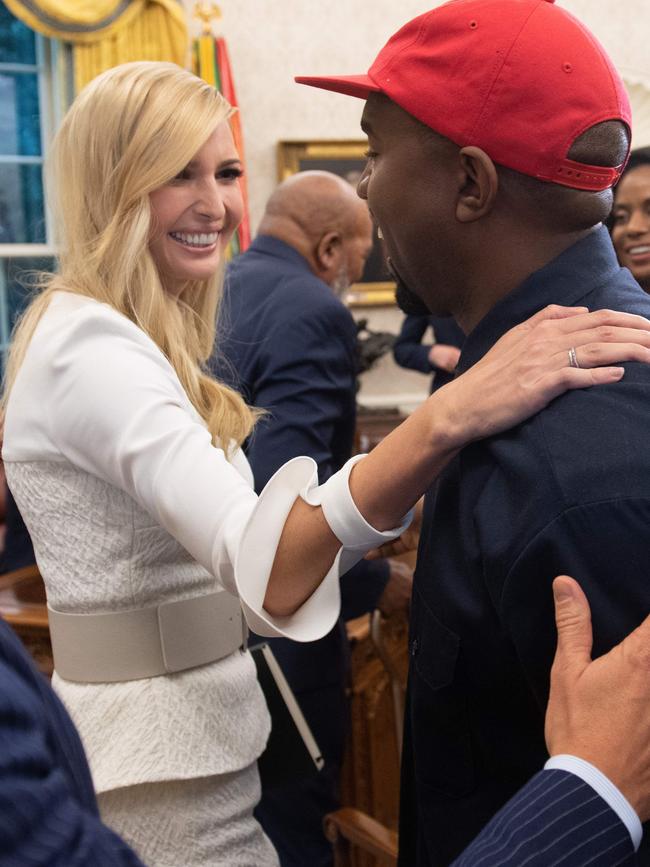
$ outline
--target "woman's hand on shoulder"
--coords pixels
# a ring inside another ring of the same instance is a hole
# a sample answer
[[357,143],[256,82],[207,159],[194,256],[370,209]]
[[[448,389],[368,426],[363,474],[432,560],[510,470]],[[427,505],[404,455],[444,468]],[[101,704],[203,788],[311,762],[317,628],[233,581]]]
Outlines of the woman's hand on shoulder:
[[650,363],[650,320],[638,315],[609,310],[590,312],[584,307],[570,308],[550,305],[526,321],[508,331],[481,360],[451,383],[443,387],[429,399],[439,403],[438,411],[443,410],[451,427],[448,432],[459,448],[470,442],[505,430],[532,416],[558,396],[569,390],[617,382],[625,373],[619,363],[632,361]]

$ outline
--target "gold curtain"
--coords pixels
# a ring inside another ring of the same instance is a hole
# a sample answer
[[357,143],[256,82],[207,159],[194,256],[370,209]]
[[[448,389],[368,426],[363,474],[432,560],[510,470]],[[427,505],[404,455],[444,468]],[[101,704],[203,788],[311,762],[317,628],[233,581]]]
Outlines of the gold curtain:
[[72,43],[74,47],[75,87],[77,92],[89,81],[104,70],[124,62],[135,60],[166,60],[185,66],[188,60],[189,40],[185,12],[180,0],[4,0],[10,11],[32,29],[46,36]]
[[142,9],[127,26],[120,27],[110,36],[97,42],[76,44],[74,50],[75,84],[77,90],[104,70],[124,62],[135,60],[166,60],[185,66],[188,59],[189,41],[185,16],[182,8],[176,0],[146,0],[141,3]]

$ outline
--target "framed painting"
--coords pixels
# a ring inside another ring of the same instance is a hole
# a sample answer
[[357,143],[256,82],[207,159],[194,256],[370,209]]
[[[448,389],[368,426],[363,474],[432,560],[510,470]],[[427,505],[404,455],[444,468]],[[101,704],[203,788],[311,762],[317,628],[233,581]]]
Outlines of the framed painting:
[[[280,181],[298,172],[308,170],[324,170],[339,175],[355,187],[363,171],[367,144],[366,140],[315,140],[313,141],[282,141],[278,143],[278,177]],[[372,251],[367,261],[361,281],[352,285],[344,299],[349,306],[363,306],[392,305],[395,301],[395,284],[387,270],[381,241],[375,233]]]

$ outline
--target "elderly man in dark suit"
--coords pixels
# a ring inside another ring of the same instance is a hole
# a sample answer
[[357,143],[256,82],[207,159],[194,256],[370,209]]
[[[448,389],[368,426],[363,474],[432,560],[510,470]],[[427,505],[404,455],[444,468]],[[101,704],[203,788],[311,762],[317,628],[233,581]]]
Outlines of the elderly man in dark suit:
[[[213,360],[214,373],[242,392],[247,402],[268,411],[245,448],[259,492],[279,466],[296,455],[309,455],[316,461],[321,483],[340,468],[352,454],[356,414],[356,327],[351,315],[338,296],[360,277],[372,243],[372,225],[367,208],[349,184],[332,173],[313,171],[296,174],[281,184],[269,198],[255,241],[228,269],[220,320],[225,326]],[[265,792],[256,814],[280,854],[282,865],[331,865],[331,849],[322,832],[322,817],[338,805],[337,790],[346,727],[348,654],[344,621],[378,607],[387,613],[409,604],[412,572],[400,562],[361,562],[341,579],[342,617],[329,635],[314,644],[301,645],[282,638],[270,641],[325,756],[326,766],[318,778]]]

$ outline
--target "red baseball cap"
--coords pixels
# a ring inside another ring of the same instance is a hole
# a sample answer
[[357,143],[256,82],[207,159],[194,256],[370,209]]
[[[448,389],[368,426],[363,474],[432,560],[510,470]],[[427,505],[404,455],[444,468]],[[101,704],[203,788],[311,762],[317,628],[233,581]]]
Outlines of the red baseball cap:
[[497,163],[530,176],[574,188],[597,192],[615,185],[625,164],[611,169],[571,161],[567,156],[574,141],[589,128],[603,121],[618,120],[631,127],[631,111],[624,85],[602,46],[578,20],[549,0],[452,0],[404,24],[380,52],[366,75],[295,78],[301,83],[366,99],[370,93],[383,93],[419,121],[460,146],[479,146]]

